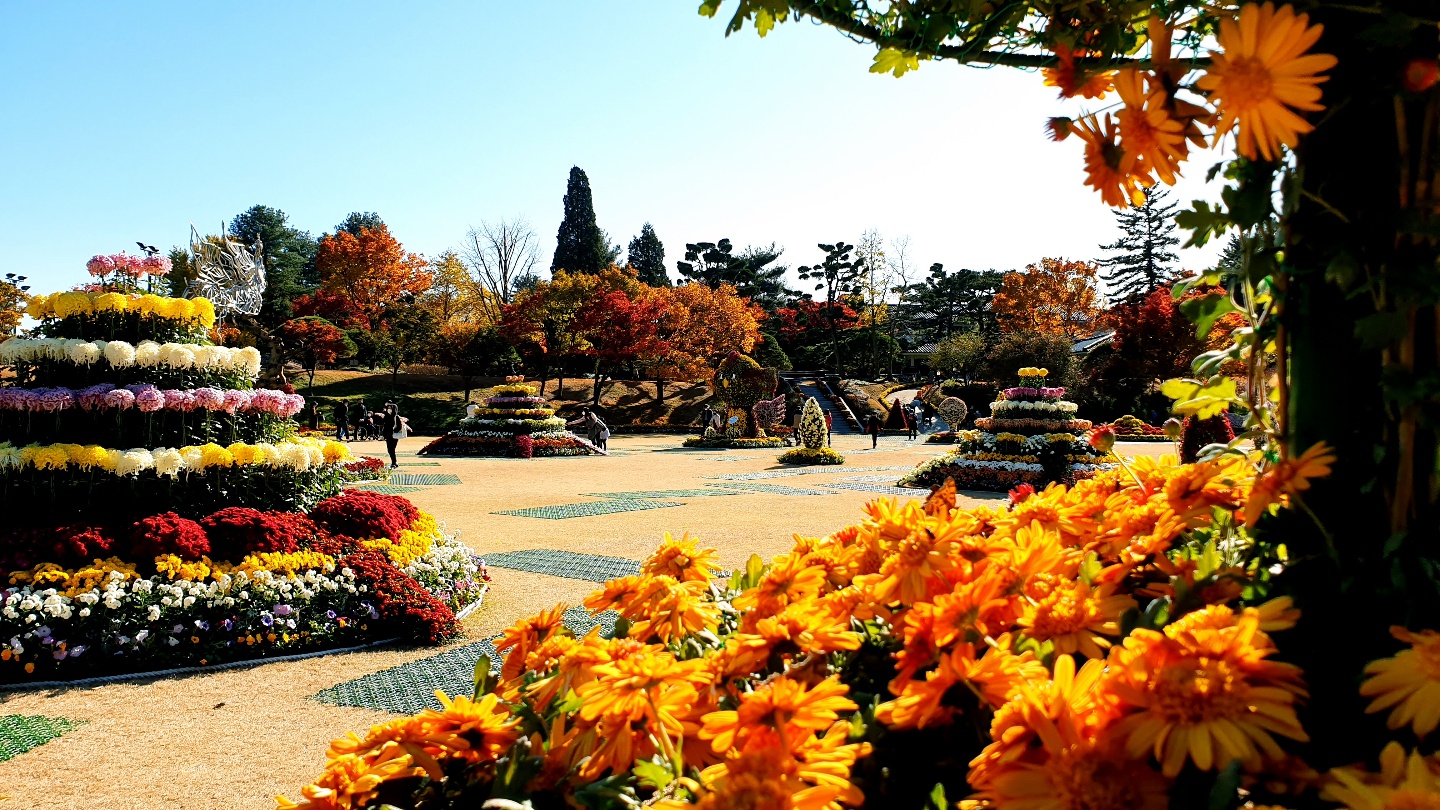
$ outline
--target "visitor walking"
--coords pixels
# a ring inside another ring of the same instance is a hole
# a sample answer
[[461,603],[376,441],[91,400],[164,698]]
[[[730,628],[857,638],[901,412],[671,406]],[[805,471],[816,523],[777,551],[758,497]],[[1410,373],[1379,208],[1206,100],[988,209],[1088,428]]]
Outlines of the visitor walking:
[[878,437],[880,433],[881,426],[881,422],[877,414],[872,413],[869,417],[867,427],[867,432],[872,436],[872,450],[878,448]]
[[391,461],[391,469],[398,469],[398,462],[396,452],[399,440],[405,437],[409,431],[407,419],[399,414],[397,404],[390,402],[384,405],[381,429]]
[[343,400],[338,400],[335,409],[336,439],[343,442],[349,438],[348,426],[349,420],[348,408],[347,403]]
[[826,445],[830,447],[833,425],[833,417],[831,412],[827,410],[824,414],[824,419],[827,433],[826,438]]
[[913,411],[907,408],[902,411],[905,418],[907,429],[908,439],[912,441],[918,437],[918,431],[917,418]]
[[711,425],[715,411],[707,404],[701,413],[699,422],[700,426],[700,432],[702,436]]

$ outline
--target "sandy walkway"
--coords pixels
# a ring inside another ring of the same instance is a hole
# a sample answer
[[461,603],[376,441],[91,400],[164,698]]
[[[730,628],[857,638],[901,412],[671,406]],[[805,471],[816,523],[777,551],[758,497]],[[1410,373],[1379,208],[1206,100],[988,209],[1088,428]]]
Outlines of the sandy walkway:
[[[0,808],[188,808],[272,808],[274,793],[298,794],[298,788],[319,773],[329,740],[391,716],[378,711],[329,705],[306,699],[317,691],[371,672],[434,654],[434,648],[384,649],[184,677],[37,692],[0,693],[0,714],[41,714],[88,721],[87,725],[0,765]],[[821,497],[749,492],[733,496],[666,498],[684,506],[559,520],[490,514],[502,510],[595,501],[581,493],[695,489],[722,482],[710,477],[774,470],[777,451],[678,451],[679,437],[612,438],[613,457],[530,460],[441,459],[438,466],[406,466],[406,472],[455,474],[461,486],[430,486],[406,496],[438,517],[480,553],[549,548],[642,560],[665,532],[690,531],[721,551],[722,564],[735,567],[755,552],[767,557],[790,548],[792,533],[823,534],[859,519],[862,504],[880,495],[839,489]],[[579,580],[493,568],[494,584],[484,606],[466,621],[467,641],[491,637],[515,620],[562,600],[574,605],[595,585]],[[855,470],[862,467],[913,465],[945,449],[886,437],[873,453],[867,437],[837,437],[837,448],[848,455],[848,464],[823,473],[752,482],[812,489],[850,477],[888,476],[888,480],[850,483],[891,484],[900,472]],[[1122,450],[1156,455],[1169,445],[1132,445]],[[428,440],[406,439],[400,451],[413,454]],[[381,455],[380,443],[358,443],[355,451]]]

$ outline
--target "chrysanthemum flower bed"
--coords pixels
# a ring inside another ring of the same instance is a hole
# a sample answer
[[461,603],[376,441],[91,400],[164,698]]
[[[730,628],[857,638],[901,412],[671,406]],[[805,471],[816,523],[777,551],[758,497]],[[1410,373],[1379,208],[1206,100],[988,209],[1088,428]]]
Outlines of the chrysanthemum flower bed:
[[777,460],[781,463],[796,465],[838,465],[845,463],[845,457],[841,454],[828,447],[814,448],[799,447],[788,450],[780,455]]
[[190,666],[312,651],[398,637],[432,644],[456,634],[455,612],[482,598],[488,577],[483,565],[467,548],[403,498],[358,490],[322,502],[310,515],[229,507],[194,521],[169,512],[124,525],[80,525],[10,530],[0,536],[0,561],[8,583],[0,589],[0,682],[61,679]]
[[[798,538],[792,551],[719,580],[713,573],[716,555],[687,538],[667,539],[636,575],[613,580],[584,601],[591,611],[619,610],[615,636],[574,637],[561,625],[564,604],[508,628],[498,648],[506,654],[498,677],[481,677],[474,697],[443,698],[444,708],[387,723],[332,743],[324,775],[281,808],[475,807],[492,797],[543,807],[783,808],[936,807],[1055,808],[1163,808],[1199,794],[1233,808],[1243,797],[1256,807],[1325,798],[1359,808],[1401,807],[1384,801],[1395,789],[1434,793],[1440,761],[1387,750],[1380,775],[1354,769],[1319,775],[1292,755],[1307,737],[1295,710],[1306,694],[1304,672],[1285,662],[1284,631],[1301,618],[1289,599],[1267,596],[1272,574],[1285,566],[1283,546],[1254,540],[1246,528],[1324,472],[1324,463],[1275,468],[1257,483],[1244,460],[1172,466],[1141,458],[1130,473],[1112,470],[1073,485],[1017,492],[1008,508],[956,509],[951,486],[920,502],[873,501],[862,522],[821,538]],[[1362,690],[1404,738],[1434,731],[1440,713],[1440,633],[1396,630],[1398,656],[1372,664]]]
[[763,436],[750,438],[744,437],[732,437],[721,434],[711,436],[693,436],[686,438],[681,445],[688,448],[725,449],[743,449],[776,448],[784,446],[785,440],[777,436]]
[[596,451],[588,442],[569,432],[565,420],[556,416],[536,387],[519,381],[497,386],[474,415],[461,420],[458,428],[431,442],[419,452],[423,455],[482,456],[528,458],[534,457],[586,455]]

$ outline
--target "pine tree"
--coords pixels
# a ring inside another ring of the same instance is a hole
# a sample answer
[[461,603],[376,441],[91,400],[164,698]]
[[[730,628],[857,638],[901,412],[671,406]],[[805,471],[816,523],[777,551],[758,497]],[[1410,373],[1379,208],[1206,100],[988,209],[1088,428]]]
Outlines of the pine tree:
[[773,244],[767,247],[748,246],[740,255],[733,254],[733,246],[729,239],[721,239],[717,242],[687,243],[683,261],[677,263],[678,273],[687,280],[705,284],[715,290],[723,284],[733,285],[741,297],[749,298],[768,312],[772,312],[794,293],[786,287],[784,277],[789,267],[776,263],[784,250]]
[[629,244],[627,262],[629,266],[637,271],[639,280],[652,286],[672,286],[664,264],[665,252],[663,244],[658,238],[651,224],[646,222],[639,235],[633,238]]
[[589,182],[586,173],[578,167],[572,167],[564,200],[564,215],[557,233],[557,247],[552,261],[551,272],[564,271],[597,274],[607,266],[612,255],[606,237],[597,225]]
[[235,217],[229,227],[230,233],[245,245],[252,246],[258,241],[262,243],[267,286],[262,299],[262,307],[257,319],[268,328],[277,328],[291,317],[291,304],[297,297],[312,290],[313,285],[306,283],[306,274],[312,267],[318,243],[309,233],[289,226],[287,216],[282,210],[262,205],[255,205]]
[[1174,217],[1175,204],[1166,204],[1167,192],[1152,186],[1146,190],[1145,202],[1137,207],[1114,213],[1123,234],[1115,243],[1100,246],[1101,250],[1112,251],[1117,254],[1097,262],[1103,269],[1101,276],[1114,302],[1135,303],[1143,299],[1155,288],[1172,283],[1178,275],[1173,265],[1179,258],[1170,249],[1179,244]]

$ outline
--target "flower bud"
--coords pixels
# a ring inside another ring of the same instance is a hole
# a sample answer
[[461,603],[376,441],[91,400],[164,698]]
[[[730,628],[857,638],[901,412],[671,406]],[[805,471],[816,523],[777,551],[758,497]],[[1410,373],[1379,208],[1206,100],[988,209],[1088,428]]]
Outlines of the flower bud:
[[1109,425],[1104,425],[1093,429],[1089,436],[1088,441],[1091,446],[1103,453],[1110,453],[1116,442],[1116,434],[1114,428]]
[[1179,419],[1172,417],[1163,422],[1163,428],[1165,436],[1173,441],[1178,439],[1181,435],[1183,424]]

